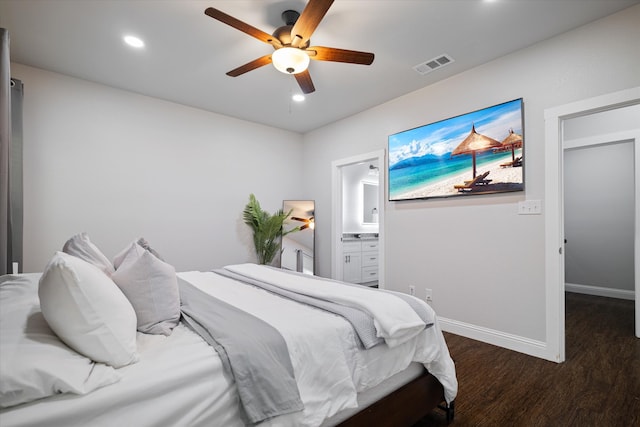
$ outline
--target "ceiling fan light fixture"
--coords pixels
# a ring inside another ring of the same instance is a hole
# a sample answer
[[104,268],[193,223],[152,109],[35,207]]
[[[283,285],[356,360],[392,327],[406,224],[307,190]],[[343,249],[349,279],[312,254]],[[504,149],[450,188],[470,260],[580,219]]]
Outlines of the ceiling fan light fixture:
[[143,40],[135,36],[131,35],[124,35],[123,39],[127,45],[128,45],[135,48],[142,48],[146,45],[145,44]]
[[306,70],[309,65],[310,59],[306,52],[298,48],[288,47],[284,47],[276,50],[272,55],[272,62],[275,68],[281,72],[287,74],[297,74]]

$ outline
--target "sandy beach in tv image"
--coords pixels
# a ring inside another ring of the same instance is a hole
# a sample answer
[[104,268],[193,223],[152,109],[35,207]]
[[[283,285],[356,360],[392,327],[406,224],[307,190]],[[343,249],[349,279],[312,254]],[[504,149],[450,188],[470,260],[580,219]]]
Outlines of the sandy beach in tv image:
[[477,193],[488,193],[508,191],[517,191],[522,189],[522,167],[500,167],[501,161],[497,161],[479,169],[479,172],[483,173],[489,171],[488,179],[493,178],[491,182],[486,185],[476,185],[468,190],[461,190],[455,187],[471,179],[469,171],[452,177],[443,179],[433,184],[427,185],[418,189],[401,194],[398,197],[402,199],[411,199],[435,197],[442,197],[459,195],[462,192],[468,194],[472,192]]
[[395,201],[439,197],[444,197],[517,191],[524,190],[523,163],[524,165],[522,98],[507,102],[389,136],[389,201]]

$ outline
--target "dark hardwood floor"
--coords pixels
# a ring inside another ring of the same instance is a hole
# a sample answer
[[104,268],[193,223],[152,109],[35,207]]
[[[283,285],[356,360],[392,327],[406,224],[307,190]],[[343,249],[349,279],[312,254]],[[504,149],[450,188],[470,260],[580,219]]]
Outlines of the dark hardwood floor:
[[[445,333],[445,337],[456,366],[459,390],[455,405],[455,418],[450,426],[559,426],[640,427],[640,340],[634,336],[634,301],[566,293],[566,363],[557,364],[455,335]],[[446,426],[443,413],[436,410],[413,427]]]

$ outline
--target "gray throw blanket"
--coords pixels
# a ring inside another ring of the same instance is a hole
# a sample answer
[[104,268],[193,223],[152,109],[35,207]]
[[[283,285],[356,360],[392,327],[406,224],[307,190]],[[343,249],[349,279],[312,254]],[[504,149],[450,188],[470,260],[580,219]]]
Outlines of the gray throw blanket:
[[368,349],[384,342],[383,338],[378,337],[375,329],[373,317],[367,313],[357,308],[347,306],[286,290],[266,282],[248,277],[223,269],[218,269],[213,271],[214,273],[256,286],[286,298],[324,310],[341,316],[347,320],[351,324],[362,347]]
[[[358,308],[296,292],[279,287],[276,283],[267,282],[243,275],[224,268],[215,270],[213,272],[239,281],[259,287],[286,298],[324,310],[343,317],[351,324],[362,347],[368,349],[384,342],[383,338],[377,336],[373,316],[367,312]],[[435,323],[432,313],[427,311],[412,297],[402,293],[366,287],[359,285],[342,282],[336,282],[346,286],[353,286],[373,292],[383,292],[391,294],[405,301],[424,322],[427,329]],[[336,281],[329,279],[314,276],[304,275],[304,279],[319,279],[318,286],[322,286],[322,281]],[[302,273],[276,269],[281,272],[293,275],[301,275]]]
[[182,321],[206,340],[219,354],[226,370],[232,374],[236,383],[242,406],[250,423],[258,423],[272,417],[303,410],[304,406],[300,398],[287,345],[280,333],[270,325],[259,319],[202,291],[189,283],[179,278]]

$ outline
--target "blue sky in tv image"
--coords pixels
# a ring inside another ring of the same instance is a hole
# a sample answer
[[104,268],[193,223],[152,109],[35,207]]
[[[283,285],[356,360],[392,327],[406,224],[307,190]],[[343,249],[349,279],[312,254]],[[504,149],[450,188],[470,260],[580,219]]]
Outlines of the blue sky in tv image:
[[[394,134],[389,136],[389,194],[391,200],[401,194],[471,170],[472,164],[471,154],[464,154],[452,157],[450,153],[470,134],[473,125],[477,133],[487,136],[501,142],[509,136],[510,131],[523,136],[522,109],[522,98],[511,101]],[[476,153],[476,159],[478,168],[485,164],[501,160],[511,160],[511,150],[497,152],[489,151]]]

